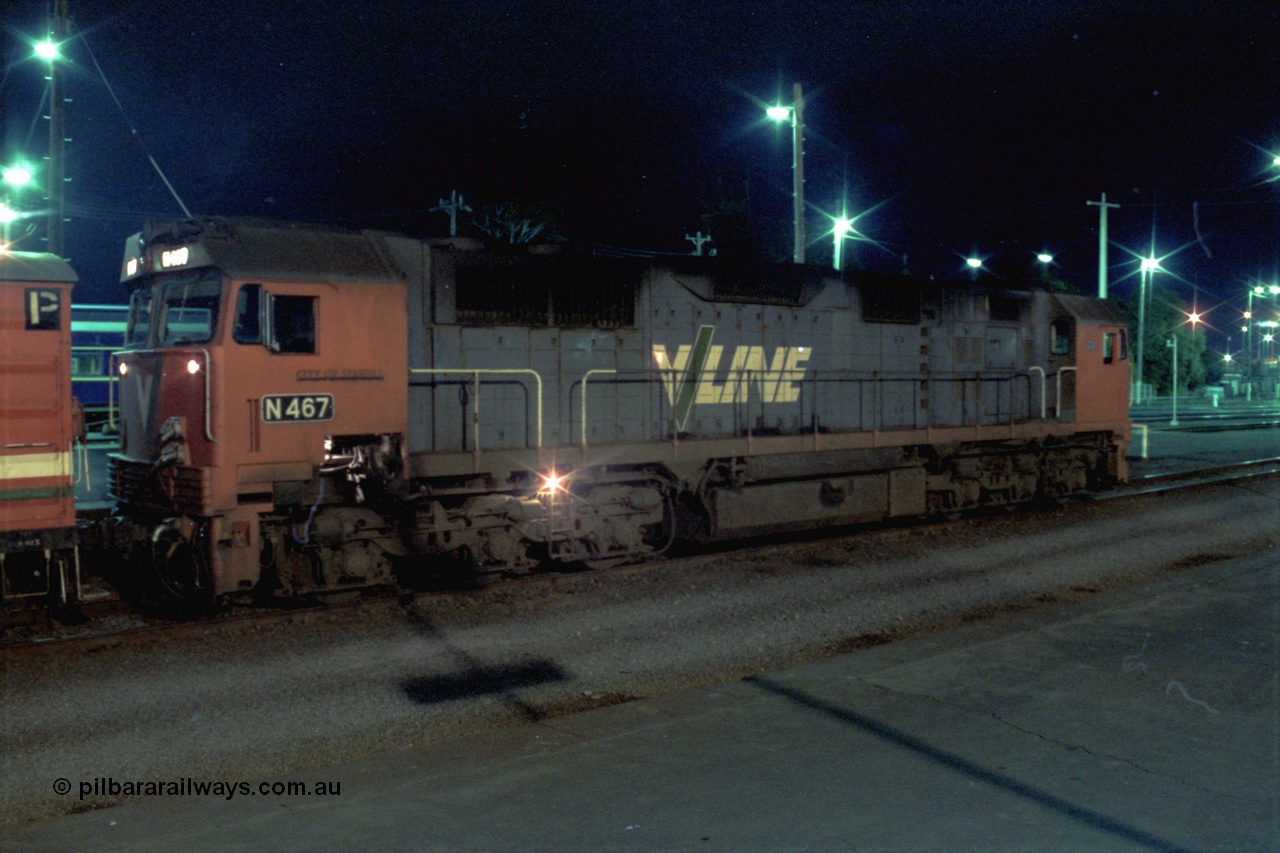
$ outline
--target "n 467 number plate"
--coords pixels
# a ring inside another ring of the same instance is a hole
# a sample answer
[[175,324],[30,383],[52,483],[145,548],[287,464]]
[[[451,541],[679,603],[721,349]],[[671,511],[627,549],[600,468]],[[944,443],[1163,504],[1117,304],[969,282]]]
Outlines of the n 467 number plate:
[[327,421],[332,419],[334,408],[332,394],[306,394],[304,395],[274,395],[264,396],[261,401],[261,415],[263,422],[270,423],[305,422]]

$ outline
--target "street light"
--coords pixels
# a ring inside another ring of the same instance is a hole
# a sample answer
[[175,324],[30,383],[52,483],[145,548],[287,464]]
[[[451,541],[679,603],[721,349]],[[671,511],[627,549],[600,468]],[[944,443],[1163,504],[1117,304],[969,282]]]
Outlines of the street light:
[[843,264],[843,246],[845,238],[854,230],[854,220],[843,216],[834,220],[833,227],[834,248],[833,253],[833,266],[836,271],[841,271]]
[[22,187],[30,183],[33,176],[29,169],[24,164],[17,164],[12,166],[5,168],[3,172],[3,179],[5,183],[16,188]]
[[47,61],[52,62],[60,58],[60,49],[59,44],[50,39],[46,39],[34,45],[34,49],[37,56]]
[[16,193],[31,182],[32,176],[30,169],[23,164],[19,163],[5,168],[1,174],[5,189],[0,205],[0,223],[3,223],[3,238],[5,249],[11,243],[11,226],[20,216],[19,211],[11,205],[10,188]]
[[1142,404],[1143,390],[1145,317],[1148,288],[1152,274],[1161,269],[1158,259],[1151,257],[1141,259],[1140,278],[1139,318],[1137,349],[1137,365],[1136,388],[1134,396],[1134,403]]
[[972,279],[977,279],[984,264],[984,259],[976,255],[970,255],[963,260],[970,273]]
[[1042,282],[1048,283],[1050,277],[1050,268],[1055,259],[1053,254],[1047,251],[1040,251],[1036,256],[1037,261],[1040,266],[1040,275]]
[[803,96],[801,84],[795,83],[793,87],[793,102],[791,106],[777,105],[766,109],[766,115],[776,121],[790,121],[793,133],[793,210],[794,242],[793,263],[803,264],[805,260],[804,193],[803,142]]

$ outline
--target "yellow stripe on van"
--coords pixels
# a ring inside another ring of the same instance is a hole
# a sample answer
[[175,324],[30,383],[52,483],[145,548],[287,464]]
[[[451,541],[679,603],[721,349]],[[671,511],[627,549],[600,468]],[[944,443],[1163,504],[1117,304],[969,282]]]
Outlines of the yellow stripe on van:
[[0,455],[0,480],[66,476],[71,476],[71,454],[67,452],[52,452],[48,453],[15,454]]

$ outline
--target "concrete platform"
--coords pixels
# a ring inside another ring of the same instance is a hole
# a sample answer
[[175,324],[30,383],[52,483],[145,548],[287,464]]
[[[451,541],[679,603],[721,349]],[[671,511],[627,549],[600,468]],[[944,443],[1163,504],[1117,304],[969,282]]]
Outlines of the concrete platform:
[[1145,458],[1143,452],[1141,431],[1136,429],[1129,456],[1130,481],[1135,484],[1147,479],[1181,474],[1220,466],[1265,460],[1280,460],[1280,427],[1237,428],[1200,432],[1198,427],[1188,424],[1178,428],[1169,427],[1167,423],[1148,425]]
[[128,805],[0,832],[0,850],[450,850],[1233,851],[1280,851],[1280,552],[1268,552],[1197,568],[1153,584],[968,625],[741,681],[511,728],[491,735],[369,758],[357,764],[305,771],[295,781],[339,787],[327,796],[276,795],[255,790],[284,779],[193,780],[247,784],[248,793],[137,797]]

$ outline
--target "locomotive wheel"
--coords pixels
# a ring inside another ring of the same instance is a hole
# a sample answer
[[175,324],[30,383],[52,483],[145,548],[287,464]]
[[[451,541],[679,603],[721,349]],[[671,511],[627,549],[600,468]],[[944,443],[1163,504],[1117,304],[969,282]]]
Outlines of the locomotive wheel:
[[162,594],[168,601],[185,606],[203,609],[212,606],[212,581],[207,552],[207,527],[186,517],[168,520],[154,529],[150,537],[150,553],[152,566]]

